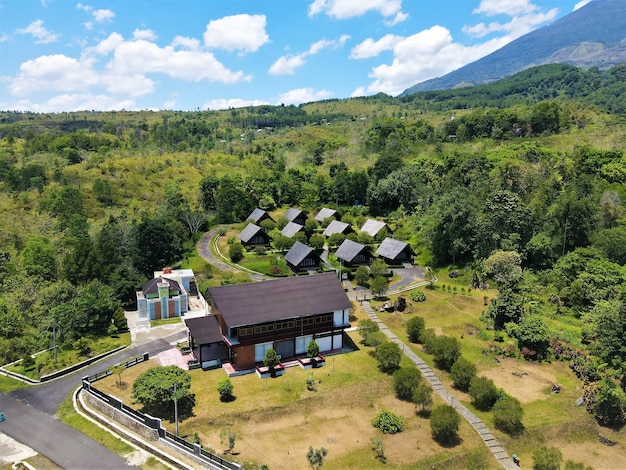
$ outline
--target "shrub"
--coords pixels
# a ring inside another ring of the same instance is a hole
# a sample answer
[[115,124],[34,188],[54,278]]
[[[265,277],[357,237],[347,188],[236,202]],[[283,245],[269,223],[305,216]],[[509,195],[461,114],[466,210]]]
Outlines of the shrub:
[[470,382],[476,375],[477,369],[475,365],[461,356],[452,366],[450,370],[450,376],[456,389],[467,392],[470,386]]
[[367,334],[364,344],[368,346],[377,348],[380,344],[388,340],[387,339],[386,335],[381,331],[375,331]]
[[76,340],[73,344],[73,348],[77,351],[80,356],[88,356],[91,351],[91,343],[87,338],[83,337]]
[[426,296],[424,292],[421,290],[415,290],[411,292],[409,296],[412,301],[417,302],[423,302],[426,300]]
[[433,338],[429,347],[429,352],[433,354],[435,365],[439,368],[449,372],[452,366],[460,356],[461,345],[457,339],[446,335],[442,335]]
[[433,402],[432,396],[433,390],[427,381],[423,380],[422,379],[414,391],[412,398],[412,402],[417,406],[421,406],[423,411],[429,409]]
[[271,369],[276,367],[280,362],[278,355],[274,349],[270,348],[266,352],[263,362],[265,366]]
[[233,397],[233,391],[234,387],[232,383],[229,378],[224,378],[219,381],[217,386],[217,390],[220,396],[220,401],[230,401]]
[[397,398],[404,400],[411,400],[415,391],[415,390],[422,380],[420,371],[414,367],[408,367],[404,368],[401,368],[396,371],[393,376],[394,380],[394,388]]
[[379,345],[376,350],[375,357],[378,360],[380,369],[387,372],[394,371],[399,365],[402,357],[402,353],[398,345],[394,342],[386,341]]
[[521,403],[516,399],[512,397],[509,397],[496,402],[493,408],[494,424],[497,429],[512,435],[520,432],[523,428],[522,420],[523,414],[523,409]]
[[364,319],[359,321],[358,325],[358,329],[363,341],[365,341],[368,335],[371,333],[379,331],[380,329],[377,323],[370,319]]
[[441,443],[449,443],[455,441],[460,424],[461,417],[451,405],[441,405],[434,408],[430,417],[430,423],[432,435],[435,440]]
[[560,470],[563,459],[561,451],[555,447],[547,447],[543,446],[538,448],[533,451],[533,470]]
[[260,255],[265,255],[267,251],[266,247],[262,246],[256,246],[253,251],[254,251],[255,254]]
[[362,285],[366,284],[369,279],[369,270],[364,266],[360,266],[356,269],[355,274],[355,280],[357,284],[362,286]]
[[404,427],[404,424],[401,418],[397,415],[387,410],[383,409],[376,415],[372,421],[372,425],[377,428],[381,430],[385,434],[394,434],[402,431]]
[[233,243],[229,248],[229,256],[231,261],[235,263],[236,263],[242,260],[243,258],[244,249],[242,244],[240,243]]
[[473,405],[480,410],[486,411],[492,408],[498,398],[498,390],[494,383],[491,379],[484,377],[476,376],[470,381],[469,394],[472,399]]
[[313,340],[308,343],[307,348],[307,357],[310,358],[316,357],[319,355],[320,349],[318,343]]
[[416,316],[408,320],[406,327],[408,337],[410,342],[416,343],[420,342],[421,337],[425,329],[425,321],[422,317]]

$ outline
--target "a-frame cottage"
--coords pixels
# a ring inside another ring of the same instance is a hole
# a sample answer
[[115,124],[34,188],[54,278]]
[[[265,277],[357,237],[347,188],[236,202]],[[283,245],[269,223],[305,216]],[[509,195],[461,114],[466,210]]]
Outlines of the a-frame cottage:
[[239,233],[239,238],[242,244],[247,247],[264,246],[269,246],[271,239],[269,235],[262,230],[264,229],[254,224],[250,223]]
[[274,220],[268,212],[259,208],[255,208],[252,213],[248,216],[247,220],[251,220],[254,224],[259,225],[262,221],[266,220],[270,220],[274,222]]
[[207,290],[212,312],[216,317],[225,343],[229,350],[231,364],[238,370],[251,369],[262,362],[268,349],[273,348],[284,360],[306,354],[308,344],[315,339],[322,352],[341,349],[344,345],[344,329],[349,327],[349,316],[352,305],[335,273],[319,274],[242,284],[211,287]]
[[285,255],[285,260],[290,269],[294,272],[300,272],[310,270],[316,270],[320,268],[321,264],[321,259],[314,249],[300,242],[296,241],[290,250]]
[[289,222],[292,222],[301,225],[305,225],[306,221],[308,217],[306,213],[299,209],[291,207],[293,208],[289,208],[285,214],[285,216]]
[[372,259],[371,253],[368,247],[362,244],[346,239],[338,248],[335,253],[336,257],[347,266],[368,265],[371,263]]
[[411,263],[415,255],[414,251],[410,245],[404,242],[387,237],[383,241],[378,248],[375,253],[379,256],[384,259],[385,262],[390,265],[399,265],[405,263]]

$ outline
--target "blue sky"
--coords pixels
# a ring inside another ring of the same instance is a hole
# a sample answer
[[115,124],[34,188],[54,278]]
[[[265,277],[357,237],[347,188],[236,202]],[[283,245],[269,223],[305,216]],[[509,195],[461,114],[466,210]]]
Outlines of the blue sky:
[[0,0],[0,110],[59,112],[83,110],[106,110],[169,109],[174,110],[221,109],[259,104],[296,104],[330,98],[346,98],[383,92],[395,96],[416,83],[442,75],[485,56],[519,36],[550,23],[590,1],[586,0],[115,0],[100,1],[40,0]]

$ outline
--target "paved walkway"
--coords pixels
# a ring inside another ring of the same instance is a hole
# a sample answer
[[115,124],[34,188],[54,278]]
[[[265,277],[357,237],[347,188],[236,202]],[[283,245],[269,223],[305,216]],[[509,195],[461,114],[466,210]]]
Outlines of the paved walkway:
[[264,275],[250,270],[238,265],[232,265],[214,255],[212,248],[219,252],[219,251],[215,242],[218,231],[227,226],[219,226],[207,232],[206,232],[198,242],[197,246],[198,254],[206,261],[220,270],[234,272],[246,272],[255,281],[259,281],[264,279]]
[[368,301],[363,301],[362,305],[369,318],[376,322],[379,326],[380,330],[392,341],[399,345],[404,354],[415,363],[418,368],[429,382],[433,388],[446,402],[452,406],[465,418],[481,437],[486,445],[504,469],[511,470],[518,470],[519,468],[513,461],[506,451],[492,434],[485,424],[464,405],[452,396],[445,388],[431,368],[390,330],[378,317]]

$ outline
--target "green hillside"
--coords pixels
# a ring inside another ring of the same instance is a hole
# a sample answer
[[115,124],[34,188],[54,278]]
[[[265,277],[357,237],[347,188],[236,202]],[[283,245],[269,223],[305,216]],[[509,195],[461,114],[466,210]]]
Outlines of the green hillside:
[[[193,266],[203,287],[213,284],[246,280],[221,273],[196,257],[195,243],[204,232],[220,224],[241,224],[256,206],[269,211],[279,220],[288,207],[298,207],[313,215],[322,207],[336,208],[355,229],[354,239],[374,245],[378,242],[357,231],[368,217],[387,221],[395,238],[409,242],[417,254],[416,264],[431,266],[445,284],[476,290],[489,286],[498,288],[498,296],[483,311],[483,325],[511,343],[515,355],[532,360],[571,360],[563,351],[577,351],[575,369],[583,381],[595,384],[586,405],[601,423],[613,425],[626,422],[626,352],[622,344],[626,329],[626,221],[622,204],[626,197],[626,92],[623,67],[602,71],[552,65],[532,69],[490,85],[453,91],[421,93],[399,99],[386,96],[315,102],[297,106],[266,106],[206,112],[134,111],[45,114],[0,112],[0,362],[5,363],[50,346],[52,320],[56,321],[69,348],[82,335],[107,335],[120,305],[133,310],[135,291],[158,269],[168,266]],[[460,280],[450,281],[446,275],[454,270]]]

